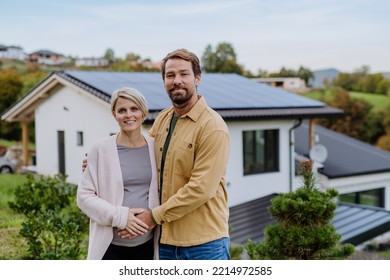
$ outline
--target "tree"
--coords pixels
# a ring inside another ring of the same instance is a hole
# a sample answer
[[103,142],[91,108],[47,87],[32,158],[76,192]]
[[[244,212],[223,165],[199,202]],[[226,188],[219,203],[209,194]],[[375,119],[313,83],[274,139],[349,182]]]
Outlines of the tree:
[[26,241],[28,248],[28,255],[25,256],[26,259],[43,260],[69,260],[84,259],[86,254],[85,240],[88,232],[88,217],[77,207],[76,200],[76,196],[77,188],[66,182],[66,177],[58,174],[53,177],[37,176],[28,173],[26,183],[17,187],[14,191],[16,200],[9,202],[9,207],[18,213],[24,214],[24,220],[19,235]]
[[205,50],[201,59],[202,66],[204,70],[208,72],[212,72],[215,71],[216,67],[216,55],[213,51],[212,46],[209,44],[208,44],[205,49]]
[[322,125],[333,130],[344,134],[354,138],[362,140],[367,139],[366,134],[365,136],[367,125],[367,116],[372,108],[372,106],[367,102],[363,100],[357,99],[352,99],[347,91],[336,89],[334,96],[331,100],[326,103],[330,106],[338,108],[344,111],[344,117],[322,119],[318,120],[318,124]]
[[341,73],[334,79],[333,84],[333,85],[341,87],[345,90],[354,90],[356,87],[357,89],[358,78],[357,76],[349,73]]
[[105,53],[104,56],[105,60],[106,58],[110,65],[111,64],[115,61],[115,54],[113,49],[112,48],[108,48]]
[[[20,75],[14,69],[8,69],[0,72],[0,114],[4,112],[8,108],[17,100],[20,95],[22,91],[23,85]],[[0,137],[5,139],[12,140],[20,139],[21,130],[19,124],[20,123],[8,123],[4,121],[0,121]]]
[[301,169],[303,180],[303,185],[294,192],[281,194],[272,199],[269,211],[276,220],[276,223],[266,227],[265,232],[265,240],[257,244],[248,240],[247,251],[250,259],[260,259],[283,260],[287,259],[304,260],[339,259],[345,259],[354,252],[354,246],[351,244],[340,244],[339,241],[341,237],[331,223],[336,208],[336,204],[333,200],[339,193],[333,189],[327,189],[324,193],[316,187],[315,176],[312,170],[313,162],[310,160],[301,162]]
[[382,136],[386,134],[384,124],[384,119],[386,114],[385,110],[374,110],[372,108],[366,117],[366,122],[364,134],[362,136],[361,140],[373,145],[377,144],[378,139]]
[[314,78],[314,76],[311,70],[302,66],[300,66],[297,72],[297,76],[302,79],[304,80],[306,85],[309,85],[309,80],[313,78]]
[[[386,113],[383,118],[383,125],[385,132],[378,140],[376,144],[377,144],[378,147],[384,150],[390,151],[390,113]],[[388,110],[386,111],[388,112]]]
[[201,59],[203,68],[206,72],[215,73],[232,73],[243,74],[244,71],[242,66],[237,63],[237,56],[232,45],[229,43],[224,42],[218,44],[215,53],[212,49],[211,45],[207,45],[203,55]]

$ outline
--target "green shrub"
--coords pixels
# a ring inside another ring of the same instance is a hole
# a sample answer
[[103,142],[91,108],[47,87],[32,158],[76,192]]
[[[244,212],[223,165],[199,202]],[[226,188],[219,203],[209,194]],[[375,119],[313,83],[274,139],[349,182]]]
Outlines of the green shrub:
[[246,247],[248,254],[251,259],[271,259],[275,260],[292,259],[345,259],[354,252],[354,248],[352,244],[338,244],[341,236],[337,233],[335,227],[331,223],[336,208],[336,204],[333,200],[339,193],[333,189],[327,189],[324,193],[316,188],[314,176],[312,169],[312,161],[301,163],[301,167],[303,178],[303,186],[294,192],[282,194],[272,199],[269,211],[276,220],[276,223],[266,227],[265,232],[265,241],[257,244],[249,240]]
[[233,245],[231,244],[229,248],[230,256],[232,260],[241,260],[242,258],[241,256],[244,251],[244,247],[240,245]]
[[88,226],[88,219],[78,208],[75,200],[77,191],[76,187],[67,183],[65,176],[57,175],[53,177],[49,177],[28,175],[26,184],[19,186],[15,189],[15,202],[10,202],[9,205],[15,211],[24,214],[26,218],[19,233],[23,237],[27,240],[28,254],[25,259],[78,259],[85,258],[86,252],[86,247],[82,245],[86,237]]

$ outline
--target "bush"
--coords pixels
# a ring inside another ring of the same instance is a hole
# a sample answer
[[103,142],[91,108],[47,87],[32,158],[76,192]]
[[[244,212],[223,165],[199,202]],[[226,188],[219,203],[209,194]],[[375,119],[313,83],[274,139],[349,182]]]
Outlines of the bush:
[[282,194],[272,199],[269,209],[272,216],[276,218],[277,223],[267,226],[265,230],[265,238],[264,242],[257,244],[249,240],[246,248],[250,259],[275,259],[279,260],[288,259],[306,260],[311,259],[345,259],[354,252],[354,248],[352,244],[338,244],[341,236],[337,233],[335,227],[331,223],[336,207],[336,203],[332,200],[339,194],[335,189],[329,189],[323,192],[316,188],[314,176],[312,169],[312,161],[308,161],[301,164],[301,168],[303,176],[303,186],[294,192]]
[[57,175],[53,177],[47,177],[41,176],[36,178],[31,174],[27,176],[27,182],[15,189],[15,202],[10,202],[9,205],[14,211],[22,213],[26,216],[26,220],[22,224],[22,228],[19,233],[23,237],[27,240],[29,254],[24,258],[29,259],[64,259],[78,259],[85,258],[86,252],[86,247],[81,244],[85,240],[88,227],[88,219],[78,208],[75,201],[77,190],[75,186],[66,183],[66,177],[61,175]]

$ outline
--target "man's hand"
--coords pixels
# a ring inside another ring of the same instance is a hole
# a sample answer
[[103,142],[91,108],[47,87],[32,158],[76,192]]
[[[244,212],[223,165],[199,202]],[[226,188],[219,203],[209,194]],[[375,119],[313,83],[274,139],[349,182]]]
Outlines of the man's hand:
[[[148,228],[148,230],[152,230],[155,226],[156,225],[153,221],[148,210],[144,209],[145,211],[142,212],[136,215],[136,219],[137,217],[138,219],[146,224]],[[122,230],[120,230],[118,231],[118,235],[122,238],[133,238],[136,236],[138,236],[130,232],[126,229]]]
[[136,236],[141,235],[147,232],[149,228],[147,224],[140,220],[136,215],[142,214],[144,212],[148,212],[148,210],[147,209],[139,208],[130,208],[128,212],[128,218],[125,230],[128,231],[132,236]]

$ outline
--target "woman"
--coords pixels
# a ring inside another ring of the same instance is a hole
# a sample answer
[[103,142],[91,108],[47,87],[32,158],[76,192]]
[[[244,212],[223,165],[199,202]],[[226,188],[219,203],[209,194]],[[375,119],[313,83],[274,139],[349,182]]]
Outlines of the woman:
[[[120,128],[120,132],[114,135],[101,140],[92,147],[87,156],[88,165],[84,172],[78,187],[77,198],[77,204],[84,213],[90,217],[90,225],[88,255],[88,259],[131,259],[138,260],[158,258],[158,227],[152,230],[148,229],[146,224],[136,218],[137,214],[157,206],[159,201],[157,182],[157,174],[153,138],[141,133],[141,126],[147,115],[148,111],[146,101],[143,95],[133,88],[123,88],[114,92],[111,98],[111,111]],[[134,238],[120,238],[116,232],[125,228]]]

